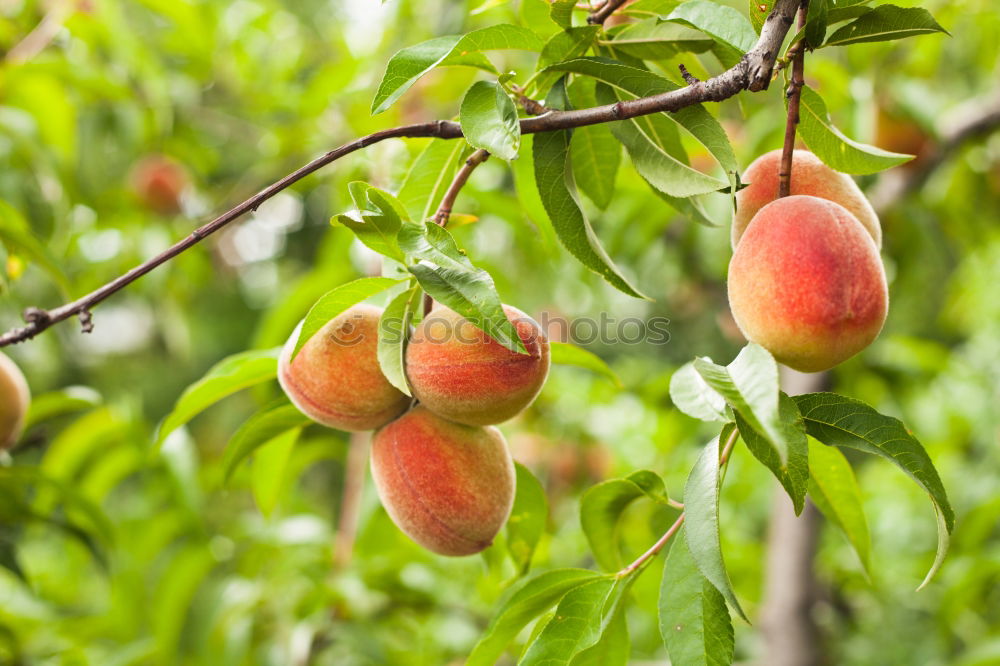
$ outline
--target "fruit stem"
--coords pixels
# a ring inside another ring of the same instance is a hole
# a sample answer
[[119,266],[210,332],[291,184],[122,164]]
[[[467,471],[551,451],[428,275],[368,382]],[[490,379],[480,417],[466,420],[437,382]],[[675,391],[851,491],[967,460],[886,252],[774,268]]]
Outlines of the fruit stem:
[[[797,126],[800,120],[799,110],[800,106],[801,90],[804,84],[804,62],[805,48],[801,41],[792,58],[792,73],[786,94],[788,98],[788,103],[786,123],[779,179],[778,199],[790,195],[793,155]],[[798,24],[799,30],[805,25],[808,11],[808,0],[803,0],[798,11]]]

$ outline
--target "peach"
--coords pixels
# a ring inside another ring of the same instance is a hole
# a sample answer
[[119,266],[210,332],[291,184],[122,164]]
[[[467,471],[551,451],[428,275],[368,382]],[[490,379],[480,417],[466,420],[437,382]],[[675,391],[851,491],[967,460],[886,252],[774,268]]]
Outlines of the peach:
[[528,353],[522,354],[513,352],[491,338],[461,315],[439,304],[418,326],[406,350],[406,371],[414,396],[430,410],[450,420],[467,425],[487,425],[499,423],[513,417],[530,405],[540,391],[546,379],[550,364],[549,343],[539,324],[518,309],[504,305],[504,312],[515,327]]
[[[793,150],[793,156],[790,195],[809,195],[829,200],[839,204],[852,213],[870,234],[877,248],[881,246],[881,228],[879,220],[873,208],[852,178],[846,174],[835,171],[823,163],[813,154],[806,150]],[[777,198],[781,157],[782,150],[775,150],[760,156],[748,166],[741,179],[750,184],[736,194],[737,206],[731,229],[731,247],[736,248],[747,226],[760,209]]]
[[134,166],[131,177],[132,186],[143,205],[162,215],[172,215],[181,211],[181,196],[188,183],[187,171],[178,163],[162,155],[152,155],[145,158]]
[[12,447],[20,436],[23,428],[24,420],[30,401],[30,391],[24,376],[16,364],[4,354],[0,353],[0,451]]
[[818,197],[796,195],[779,199],[763,207],[751,221],[731,260],[728,279],[729,302],[737,324],[746,337],[769,350],[777,360],[797,370],[811,372],[829,369],[862,350],[876,338],[886,318],[888,298],[885,274],[875,243],[860,222],[843,206]]
[[409,398],[391,384],[381,371],[377,358],[378,326],[382,310],[374,306],[362,304],[351,307],[330,321],[306,342],[292,361],[291,356],[301,325],[293,332],[280,355],[278,379],[285,393],[296,407],[314,421],[333,428],[350,431],[375,429],[387,423],[405,411],[410,402]]
[[380,500],[395,524],[415,542],[438,554],[453,556],[471,555],[487,548],[506,521],[512,508],[515,491],[515,469],[504,438],[496,427],[472,427],[450,422],[420,405],[375,433],[371,453],[371,469]]

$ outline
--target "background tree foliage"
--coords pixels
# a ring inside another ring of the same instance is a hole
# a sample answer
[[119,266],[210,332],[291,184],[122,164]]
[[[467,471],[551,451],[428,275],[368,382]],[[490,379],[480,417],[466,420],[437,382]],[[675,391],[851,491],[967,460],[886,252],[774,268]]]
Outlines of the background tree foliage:
[[[677,497],[713,428],[676,410],[668,394],[672,374],[695,355],[731,360],[742,344],[725,302],[729,208],[721,195],[706,203],[717,228],[693,223],[663,202],[625,161],[614,173],[614,195],[598,173],[580,183],[587,212],[613,260],[652,302],[629,298],[583,267],[558,244],[535,198],[516,190],[512,170],[495,157],[476,170],[458,201],[455,237],[494,278],[501,298],[532,314],[670,318],[669,344],[586,344],[615,370],[622,387],[600,374],[558,365],[533,409],[504,428],[516,457],[542,481],[550,510],[536,551],[517,561],[504,553],[522,534],[511,531],[483,557],[444,559],[420,550],[394,527],[367,486],[352,560],[334,562],[349,438],[313,425],[295,442],[272,441],[228,476],[234,432],[279,393],[273,381],[233,395],[175,431],[156,449],[157,428],[184,390],[224,356],[279,346],[317,298],[339,284],[378,272],[377,257],[329,218],[353,208],[347,184],[357,179],[394,192],[427,140],[391,140],[337,162],[95,309],[95,332],[82,337],[72,322],[7,351],[27,373],[36,396],[24,442],[0,472],[0,662],[110,664],[437,664],[463,660],[485,631],[518,568],[616,567],[645,551],[678,516],[641,481],[618,529],[622,552],[593,550],[580,526],[580,506],[596,483],[654,469]],[[0,326],[12,328],[27,305],[48,306],[92,290],[187,234],[198,223],[339,143],[388,126],[455,116],[478,70],[446,67],[425,75],[385,113],[370,116],[371,102],[391,54],[424,40],[510,22],[550,35],[546,2],[329,2],[313,0],[26,2],[0,6],[0,46],[9,53],[0,70]],[[918,189],[885,203],[882,213],[891,301],[889,322],[876,344],[832,373],[833,389],[900,418],[918,435],[936,464],[957,515],[949,560],[926,590],[912,592],[933,559],[934,529],[923,492],[896,469],[851,455],[873,541],[866,568],[841,533],[826,523],[816,564],[821,588],[816,616],[830,663],[990,664],[1000,660],[1000,414],[1000,231],[1000,134],[963,143]],[[957,2],[922,2],[952,35],[823,50],[808,58],[807,83],[821,93],[838,126],[853,138],[907,153],[939,141],[973,102],[997,95],[1000,15],[990,0]],[[733,455],[722,496],[721,531],[730,578],[749,616],[760,606],[769,505],[778,484],[743,448]],[[711,108],[726,128],[741,165],[780,144],[784,123],[780,84]],[[143,205],[129,184],[133,168],[143,157],[163,153],[182,164],[191,178],[178,215],[159,215]],[[632,584],[626,618],[634,664],[665,659],[656,616],[662,567],[652,565]],[[673,79],[680,61],[701,79],[721,70],[713,57],[661,52],[663,73]],[[532,72],[536,56],[519,50],[489,53],[500,71]],[[736,621],[735,658],[746,661],[760,654],[760,633]],[[55,23],[43,49],[20,58],[26,34]],[[691,163],[711,173],[710,156],[692,143]],[[868,175],[859,182],[874,197],[888,176]],[[683,572],[683,553],[670,553],[672,565]],[[885,128],[912,127],[901,140]]]

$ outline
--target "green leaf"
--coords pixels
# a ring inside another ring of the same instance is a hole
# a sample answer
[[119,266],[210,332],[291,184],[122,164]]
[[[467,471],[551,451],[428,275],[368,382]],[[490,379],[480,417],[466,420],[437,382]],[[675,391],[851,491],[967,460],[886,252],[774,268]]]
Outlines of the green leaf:
[[898,419],[881,414],[861,401],[830,393],[814,393],[794,397],[804,419],[808,434],[827,445],[853,448],[885,458],[899,467],[928,493],[934,506],[938,525],[938,538],[937,553],[930,570],[918,590],[927,584],[943,562],[949,543],[949,536],[954,526],[954,514],[934,465],[921,444]]
[[603,577],[596,572],[582,569],[557,569],[542,573],[524,581],[511,591],[501,603],[489,625],[470,655],[465,666],[494,666],[506,647],[528,623],[554,605],[569,591],[584,584]]
[[808,44],[813,48],[817,48],[822,45],[826,35],[829,17],[830,0],[811,0],[808,7],[807,22],[805,28],[805,38]]
[[158,448],[170,433],[188,422],[203,410],[226,397],[246,388],[275,378],[277,374],[277,361],[280,350],[276,348],[267,350],[255,350],[239,353],[226,358],[214,366],[200,379],[185,390],[171,411],[160,425],[156,442]]
[[327,292],[311,307],[301,325],[291,358],[294,359],[304,344],[326,324],[353,306],[376,294],[386,290],[403,280],[380,277],[365,277],[343,284]]
[[435,224],[405,225],[400,235],[400,245],[416,263],[407,266],[408,270],[415,276],[423,289],[433,298],[460,314],[495,340],[509,349],[518,353],[526,353],[523,343],[504,312],[492,278],[485,270],[475,267],[458,247],[454,239],[448,231]]
[[843,532],[854,549],[866,571],[870,571],[870,536],[863,505],[860,489],[850,464],[837,447],[824,445],[817,443],[810,447],[809,460],[809,495],[822,513]]
[[635,59],[656,61],[671,59],[682,53],[702,53],[712,48],[715,42],[703,33],[685,26],[663,21],[656,17],[632,23],[614,32],[612,40],[600,42],[616,55],[622,54]]
[[760,33],[767,17],[773,9],[776,0],[749,0],[749,18],[751,23],[757,34],[761,34]]
[[310,424],[310,419],[304,415],[286,399],[283,398],[267,406],[247,420],[234,434],[226,446],[224,461],[224,478],[227,483],[234,472],[242,461],[260,447],[291,430],[300,429]]
[[537,134],[533,141],[533,155],[537,188],[558,237],[563,246],[586,267],[600,275],[610,284],[626,294],[639,298],[646,298],[623,277],[602,246],[593,229],[580,207],[575,195],[575,185],[569,162],[569,133],[564,130]]
[[[678,86],[668,80],[649,71],[626,65],[604,58],[579,58],[551,66],[547,70],[570,72],[593,78],[635,97],[645,97],[677,90]],[[653,114],[659,118],[668,118],[683,127],[708,150],[730,176],[734,178],[739,169],[735,154],[724,130],[719,123],[701,104],[690,106],[670,114]],[[640,126],[644,133],[652,139],[649,128]],[[661,143],[656,146],[664,151],[667,147]],[[633,124],[641,119],[632,119]]]
[[800,436],[800,432],[783,421],[779,409],[779,385],[777,364],[771,355],[762,347],[750,342],[727,367],[718,366],[706,358],[698,358],[692,363],[695,369],[710,387],[720,394],[737,413],[773,447],[778,458],[783,464],[787,462],[790,442]]
[[421,301],[421,290],[415,286],[396,296],[385,309],[379,321],[379,336],[377,348],[377,355],[381,371],[392,385],[407,395],[412,396],[405,372],[405,350],[409,335],[411,321]]
[[529,29],[509,24],[499,24],[470,32],[464,36],[454,35],[436,38],[401,50],[391,58],[372,104],[372,115],[380,113],[390,106],[425,73],[438,66],[459,65],[471,66],[497,73],[494,67],[481,55],[481,51],[513,49],[538,51],[543,45],[539,37]]
[[431,218],[450,184],[465,146],[462,141],[432,140],[418,156],[410,168],[398,193],[397,198],[407,211],[410,219],[419,222],[426,222]]
[[880,5],[856,19],[851,23],[836,30],[823,46],[841,46],[858,43],[896,40],[919,35],[938,32],[948,34],[946,30],[939,25],[927,10],[920,7],[904,8],[893,5]]
[[693,362],[689,362],[677,370],[671,378],[669,387],[670,397],[676,407],[684,413],[694,418],[704,421],[728,422],[732,420],[726,409],[726,402],[722,395],[709,386],[695,368]]
[[[542,50],[535,68],[540,71],[553,64],[572,58],[584,55],[594,42],[601,28],[595,25],[568,28],[555,34],[547,41]],[[543,77],[536,82],[535,86],[537,90],[545,91],[552,84],[546,85],[542,83]]]
[[607,571],[618,571],[624,566],[619,548],[619,530],[621,517],[626,508],[635,500],[644,496],[666,505],[667,499],[665,486],[659,475],[647,470],[640,470],[625,478],[608,480],[592,487],[583,494],[580,503],[580,519],[582,528],[588,541],[595,560],[601,568]]
[[406,214],[402,209],[398,209],[391,204],[392,198],[364,182],[356,181],[349,184],[349,191],[358,209],[360,220],[345,214],[337,215],[330,221],[338,223],[350,229],[361,242],[376,252],[400,262],[404,261],[404,255],[398,244],[397,236],[404,222],[400,213]]
[[550,341],[550,357],[553,364],[574,366],[590,370],[607,378],[618,388],[622,388],[623,384],[615,372],[598,356],[587,350],[572,344]]
[[627,666],[629,660],[630,646],[630,639],[624,609],[620,609],[611,619],[601,637],[596,644],[577,654],[570,663],[570,666]]
[[94,389],[84,386],[71,386],[32,397],[29,409],[25,419],[24,427],[26,431],[40,423],[66,414],[84,410],[99,406],[102,402],[102,396]]
[[724,597],[741,618],[749,622],[736,597],[723,558],[719,525],[720,458],[720,438],[716,437],[704,448],[689,476],[684,491],[684,501],[686,518],[684,534],[686,543],[701,572]]
[[554,616],[528,648],[518,666],[549,666],[568,665],[576,655],[597,644],[610,625],[613,618],[619,611],[622,598],[633,579],[604,576],[575,588],[567,593],[559,603]]
[[520,127],[516,107],[507,93],[497,82],[477,81],[468,91],[462,101],[460,112],[460,123],[466,139],[473,147],[483,149],[504,160],[510,160],[516,157],[520,144]]
[[703,576],[686,543],[682,532],[675,537],[664,566],[659,599],[659,629],[672,664],[688,666],[728,666],[734,661],[735,639],[731,618],[724,598],[708,579]]
[[576,4],[576,0],[553,0],[550,15],[551,20],[564,29],[570,28],[572,24],[572,13]]
[[801,93],[799,134],[810,150],[825,163],[835,170],[851,174],[872,174],[912,160],[913,156],[890,152],[851,140],[832,124],[824,101],[810,86],[803,86]]
[[293,449],[301,432],[300,427],[285,432],[267,442],[268,445],[257,451],[252,467],[252,480],[251,487],[256,504],[264,516],[269,516],[275,508],[288,482],[288,463]]
[[788,448],[787,464],[782,464],[773,446],[742,418],[740,413],[736,412],[735,416],[740,435],[753,455],[771,471],[786,490],[792,500],[796,515],[802,514],[809,477],[808,444],[802,420],[795,402],[785,394],[781,392],[779,403],[779,414]]
[[706,0],[693,0],[678,6],[663,20],[684,24],[703,32],[719,42],[737,50],[742,54],[752,49],[757,40],[753,27],[747,19],[737,9]]
[[522,575],[529,570],[535,549],[544,532],[548,517],[548,504],[544,489],[541,484],[527,468],[515,461],[516,477],[516,492],[512,510],[506,525],[507,547],[517,569]]

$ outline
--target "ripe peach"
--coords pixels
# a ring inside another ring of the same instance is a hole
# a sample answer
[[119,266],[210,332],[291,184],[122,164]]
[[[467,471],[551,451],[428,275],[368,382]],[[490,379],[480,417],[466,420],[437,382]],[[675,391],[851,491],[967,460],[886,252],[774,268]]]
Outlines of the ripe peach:
[[418,326],[406,350],[406,372],[415,397],[430,410],[450,420],[467,425],[486,425],[500,423],[518,414],[534,400],[545,382],[550,364],[549,343],[538,323],[516,308],[504,305],[506,316],[514,325],[528,353],[518,354],[505,348],[456,312],[439,305]]
[[187,171],[178,163],[162,155],[153,155],[145,158],[135,165],[131,174],[132,187],[143,204],[158,213],[165,215],[177,214],[181,208],[181,196],[188,183]]
[[[853,214],[873,238],[877,248],[881,246],[881,229],[879,220],[873,208],[852,178],[825,165],[813,154],[806,150],[794,150],[790,194],[809,195],[836,202]],[[733,219],[731,231],[732,248],[736,248],[747,226],[760,209],[777,198],[781,157],[782,150],[775,150],[760,156],[749,165],[741,178],[750,184],[736,194],[737,209]]]
[[301,324],[288,340],[280,356],[278,378],[283,390],[296,407],[314,421],[340,430],[357,431],[381,427],[406,410],[410,399],[391,384],[381,372],[377,357],[378,325],[382,310],[374,306],[362,304],[352,307],[329,322],[305,343],[294,360],[290,360]]
[[30,400],[30,392],[26,381],[22,373],[15,363],[6,356],[0,352],[0,451],[14,446],[22,431],[24,420]]
[[877,248],[866,230],[848,210],[838,204],[817,197],[798,195],[779,199],[763,207],[750,223],[732,258],[728,279],[729,302],[737,323],[746,337],[768,349],[777,360],[797,370],[811,372],[829,369],[862,350],[876,338],[886,318],[888,297],[886,279]]
[[371,453],[371,470],[382,504],[396,525],[417,543],[438,554],[454,556],[475,554],[489,546],[510,515],[515,492],[515,469],[504,438],[496,427],[472,427],[450,422],[420,405],[375,433]]

